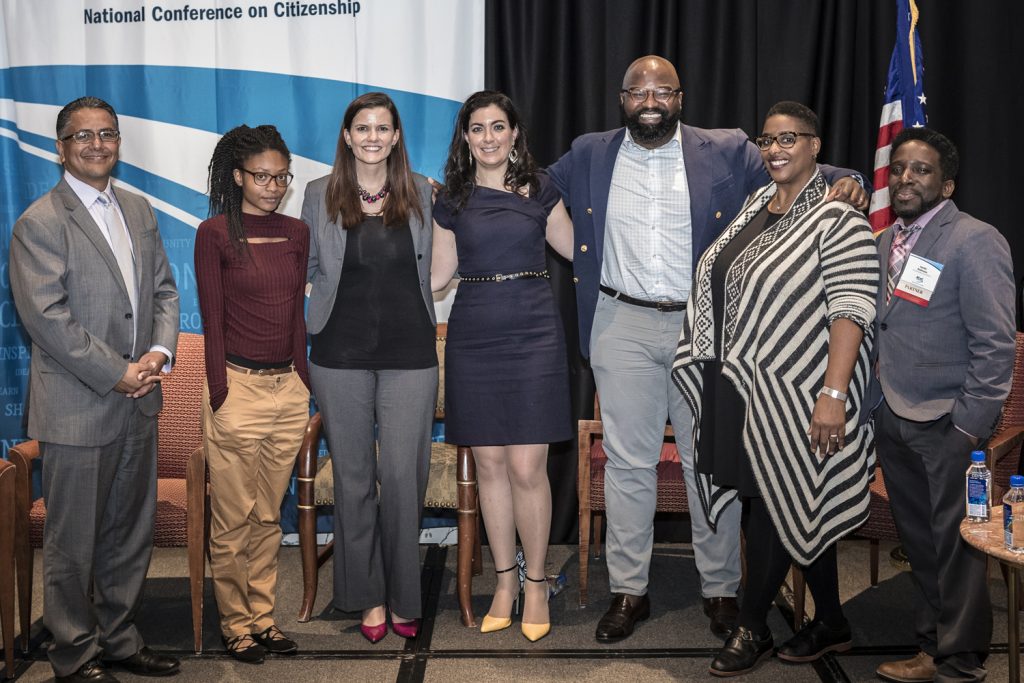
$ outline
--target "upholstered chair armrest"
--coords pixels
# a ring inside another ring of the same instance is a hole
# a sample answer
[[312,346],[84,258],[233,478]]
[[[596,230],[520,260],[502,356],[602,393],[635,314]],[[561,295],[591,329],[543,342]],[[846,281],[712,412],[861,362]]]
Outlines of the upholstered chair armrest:
[[1010,425],[991,437],[986,448],[987,464],[991,471],[995,471],[996,467],[1003,458],[1015,452],[1024,441],[1024,425]]

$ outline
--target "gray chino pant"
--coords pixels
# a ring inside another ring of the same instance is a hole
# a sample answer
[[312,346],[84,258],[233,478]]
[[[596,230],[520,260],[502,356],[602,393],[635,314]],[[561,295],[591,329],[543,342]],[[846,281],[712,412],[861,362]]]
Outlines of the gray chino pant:
[[606,554],[611,592],[643,596],[647,591],[653,540],[653,521],[656,503],[657,472],[667,417],[674,427],[690,508],[693,546],[703,597],[735,597],[740,583],[740,504],[730,504],[722,514],[715,532],[711,530],[700,507],[694,476],[694,460],[691,446],[692,415],[682,396],[671,380],[670,373],[686,311],[664,312],[618,301],[602,293],[599,297],[592,330],[591,359],[605,428],[604,447],[607,457],[605,485],[607,527]]

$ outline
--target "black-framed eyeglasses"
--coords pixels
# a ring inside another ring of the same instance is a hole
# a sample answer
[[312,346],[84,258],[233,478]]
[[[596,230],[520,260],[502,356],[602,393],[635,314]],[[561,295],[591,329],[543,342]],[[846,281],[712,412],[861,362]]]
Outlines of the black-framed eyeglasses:
[[767,151],[771,146],[773,142],[777,142],[780,147],[784,149],[792,148],[796,144],[798,137],[817,137],[814,133],[792,132],[782,132],[777,135],[762,135],[755,138],[754,142],[760,150]]
[[92,130],[84,129],[60,138],[60,141],[64,142],[71,140],[78,144],[89,144],[98,136],[100,141],[104,143],[110,143],[117,142],[120,138],[120,134],[118,130],[112,129],[104,129],[97,132]]
[[267,186],[272,179],[280,187],[287,187],[295,176],[289,172],[276,175],[264,172],[254,172],[240,167],[240,170],[253,176],[253,182],[258,186]]
[[628,95],[635,103],[643,103],[651,93],[657,102],[667,102],[676,94],[682,92],[680,88],[659,87],[652,89],[636,87],[633,88],[623,89],[619,92],[624,95]]

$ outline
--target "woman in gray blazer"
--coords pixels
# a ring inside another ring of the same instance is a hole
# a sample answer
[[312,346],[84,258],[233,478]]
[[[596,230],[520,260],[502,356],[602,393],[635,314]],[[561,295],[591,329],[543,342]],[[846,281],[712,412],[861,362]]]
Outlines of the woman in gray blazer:
[[387,634],[388,611],[395,634],[413,638],[418,631],[421,606],[418,534],[429,465],[431,433],[438,381],[433,302],[430,288],[431,236],[431,188],[424,177],[411,173],[398,110],[386,93],[365,93],[351,102],[344,115],[332,173],[307,185],[301,216],[310,228],[308,330],[311,335],[310,376],[332,457],[335,496],[334,605],[343,611],[362,611],[361,633],[374,644]]

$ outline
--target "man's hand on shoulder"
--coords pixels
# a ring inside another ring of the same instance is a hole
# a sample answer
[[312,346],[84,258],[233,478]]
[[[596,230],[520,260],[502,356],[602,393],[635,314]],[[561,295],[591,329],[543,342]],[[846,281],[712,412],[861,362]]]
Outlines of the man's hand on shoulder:
[[825,201],[838,201],[846,203],[861,211],[867,210],[869,199],[867,191],[851,176],[846,176],[836,181]]

